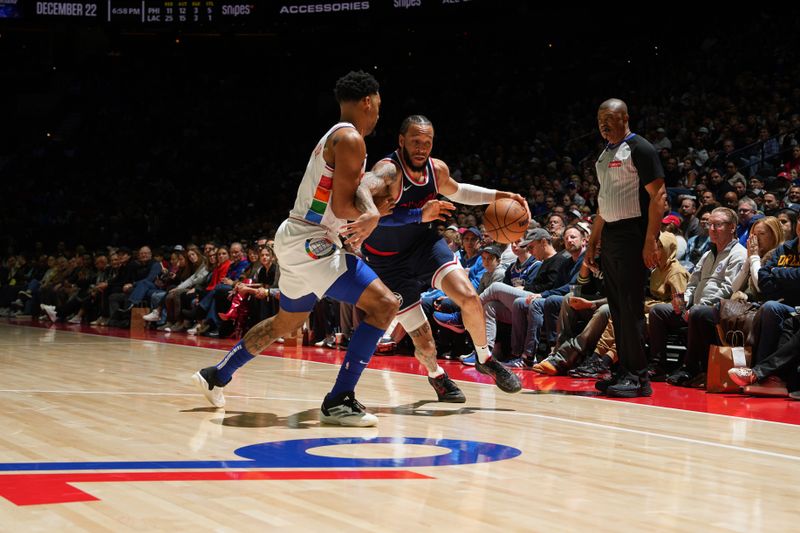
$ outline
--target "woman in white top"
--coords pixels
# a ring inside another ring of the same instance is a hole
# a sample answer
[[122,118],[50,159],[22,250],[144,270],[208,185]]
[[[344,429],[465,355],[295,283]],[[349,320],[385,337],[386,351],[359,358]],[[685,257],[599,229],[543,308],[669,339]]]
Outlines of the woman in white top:
[[758,285],[758,272],[761,267],[762,262],[766,261],[768,254],[784,241],[784,233],[780,221],[775,217],[770,216],[758,220],[754,223],[747,242],[748,258],[739,274],[734,280],[732,286],[734,293],[731,299],[740,299],[754,301],[760,300],[760,293]]

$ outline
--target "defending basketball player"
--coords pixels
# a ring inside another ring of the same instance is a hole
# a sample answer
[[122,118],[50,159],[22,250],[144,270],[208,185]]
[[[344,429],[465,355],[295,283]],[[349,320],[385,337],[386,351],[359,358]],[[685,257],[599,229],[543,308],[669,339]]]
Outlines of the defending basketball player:
[[346,243],[357,248],[379,223],[380,214],[362,177],[366,158],[364,137],[373,131],[377,123],[381,101],[376,80],[365,72],[351,72],[336,82],[335,94],[340,106],[340,122],[323,135],[313,152],[298,190],[295,205],[276,233],[274,249],[281,265],[280,292],[280,310],[276,315],[257,324],[217,365],[199,370],[192,379],[213,406],[224,407],[223,387],[232,379],[232,374],[278,338],[297,330],[301,326],[319,298],[326,296],[355,305],[367,314],[353,335],[334,386],[322,403],[320,418],[322,422],[347,426],[375,426],[378,420],[355,399],[354,390],[363,370],[368,364],[379,340],[399,309],[397,300],[371,269],[355,255],[344,251],[339,234],[347,236]]
[[400,301],[399,321],[414,341],[416,358],[427,368],[429,381],[437,393],[439,401],[465,402],[464,395],[436,361],[436,350],[430,327],[420,304],[420,293],[431,286],[441,290],[462,309],[464,323],[475,345],[478,359],[476,367],[479,372],[491,376],[499,388],[506,392],[517,392],[522,388],[518,377],[493,359],[487,346],[484,315],[479,298],[465,271],[434,227],[429,222],[443,219],[443,214],[453,210],[452,203],[435,200],[440,193],[453,201],[468,205],[483,205],[502,198],[510,198],[520,203],[529,214],[526,201],[520,195],[456,182],[449,174],[449,169],[443,161],[430,157],[433,145],[434,129],[429,119],[420,115],[412,115],[404,120],[400,128],[399,148],[374,166],[371,174],[365,177],[377,204],[387,197],[394,206],[394,213],[381,219],[380,225],[365,241],[362,249],[366,261]]

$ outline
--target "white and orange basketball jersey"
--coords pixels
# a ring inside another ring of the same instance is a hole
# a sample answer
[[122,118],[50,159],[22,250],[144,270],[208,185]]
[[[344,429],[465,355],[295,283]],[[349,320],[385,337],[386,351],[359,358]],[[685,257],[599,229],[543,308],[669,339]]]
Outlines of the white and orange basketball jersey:
[[334,126],[321,138],[312,154],[297,193],[297,198],[288,218],[281,225],[276,232],[274,249],[281,269],[279,285],[282,294],[294,299],[313,293],[321,298],[337,279],[347,271],[346,258],[347,253],[343,250],[339,232],[346,221],[335,216],[330,205],[332,193],[334,169],[324,161],[323,150],[329,136],[339,129],[354,126],[346,122],[340,122]]
[[[320,139],[309,160],[303,177],[298,189],[295,204],[290,213],[291,218],[303,220],[324,227],[329,236],[334,240],[341,228],[347,221],[336,217],[331,208],[330,203],[332,192],[332,180],[334,169],[327,164],[323,156],[323,150],[329,136],[338,130],[347,127],[354,128],[353,124],[346,122],[340,122],[335,125]],[[363,175],[365,167],[361,167]]]

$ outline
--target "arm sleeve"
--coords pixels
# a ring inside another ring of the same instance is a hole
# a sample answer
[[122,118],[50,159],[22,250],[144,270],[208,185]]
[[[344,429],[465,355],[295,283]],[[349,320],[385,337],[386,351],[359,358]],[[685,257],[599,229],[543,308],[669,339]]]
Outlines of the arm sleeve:
[[497,191],[493,189],[489,189],[470,184],[462,183],[457,183],[458,187],[456,191],[446,196],[452,201],[466,205],[482,205],[490,203],[495,200]]

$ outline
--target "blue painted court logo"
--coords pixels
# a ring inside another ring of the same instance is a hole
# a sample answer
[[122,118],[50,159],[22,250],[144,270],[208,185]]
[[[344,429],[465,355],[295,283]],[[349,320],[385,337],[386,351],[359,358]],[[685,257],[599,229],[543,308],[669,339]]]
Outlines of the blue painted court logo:
[[[0,496],[17,505],[35,505],[97,500],[97,498],[71,484],[78,483],[152,481],[276,480],[409,479],[432,479],[432,476],[406,469],[476,464],[501,461],[514,458],[522,454],[519,449],[498,444],[476,441],[398,437],[382,437],[370,438],[347,437],[306,439],[268,442],[243,447],[234,451],[239,460],[85,462],[0,463]],[[437,447],[436,452],[421,456],[378,458],[338,457],[325,455],[325,449],[345,445],[368,445],[372,444]]]

